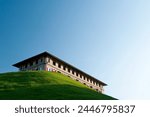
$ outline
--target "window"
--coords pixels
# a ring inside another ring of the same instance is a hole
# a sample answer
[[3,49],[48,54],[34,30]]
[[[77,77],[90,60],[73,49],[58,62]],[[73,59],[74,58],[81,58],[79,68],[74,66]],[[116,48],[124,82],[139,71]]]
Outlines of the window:
[[64,65],[63,70],[66,70],[66,67]]
[[80,78],[82,78],[82,75],[80,75]]
[[70,74],[70,69],[68,67],[68,71]]
[[55,67],[56,64],[53,60],[53,64]]
[[84,79],[85,81],[85,77],[84,75]]
[[61,68],[61,66],[62,65],[58,64],[58,67]]
[[72,71],[73,76],[74,75],[74,71]]
[[36,60],[36,64],[38,64],[38,60]]
[[76,76],[78,76],[78,73],[76,73]]

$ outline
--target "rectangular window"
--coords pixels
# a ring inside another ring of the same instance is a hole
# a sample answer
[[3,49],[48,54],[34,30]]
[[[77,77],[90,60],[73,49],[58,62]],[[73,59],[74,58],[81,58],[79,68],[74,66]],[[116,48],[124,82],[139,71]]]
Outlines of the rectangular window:
[[38,60],[36,60],[36,64],[38,64]]
[[61,68],[61,64],[58,64],[58,67]]
[[74,75],[74,71],[72,71],[73,76]]
[[70,69],[68,67],[68,71],[70,74]]
[[63,70],[66,70],[66,67],[64,65]]
[[78,73],[76,73],[76,76],[78,76]]
[[53,64],[55,67],[56,64],[53,60]]

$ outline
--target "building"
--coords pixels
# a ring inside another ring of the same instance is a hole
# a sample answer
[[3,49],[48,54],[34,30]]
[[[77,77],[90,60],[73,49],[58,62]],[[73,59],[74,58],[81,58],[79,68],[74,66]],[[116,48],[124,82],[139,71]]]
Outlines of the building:
[[75,80],[80,82],[85,85],[86,85],[91,88],[99,92],[103,93],[104,91],[103,86],[104,86],[108,85],[90,75],[69,64],[66,62],[47,52],[44,52],[24,60],[13,65],[14,66],[20,69],[19,70],[19,71],[40,70],[50,71],[54,72],[58,72],[68,76],[69,77]]

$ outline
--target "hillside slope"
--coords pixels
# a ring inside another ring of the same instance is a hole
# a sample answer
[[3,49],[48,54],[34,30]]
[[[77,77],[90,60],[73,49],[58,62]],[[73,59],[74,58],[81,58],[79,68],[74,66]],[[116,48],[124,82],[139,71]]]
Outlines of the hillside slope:
[[53,72],[40,71],[37,71],[33,72],[18,72],[6,73],[0,74],[0,99],[3,100],[1,99],[8,100],[6,99],[14,100],[18,99],[19,100],[44,100],[58,100],[56,99],[63,100],[107,100],[116,99],[114,98],[103,94],[97,93],[97,92],[78,82],[62,74]]

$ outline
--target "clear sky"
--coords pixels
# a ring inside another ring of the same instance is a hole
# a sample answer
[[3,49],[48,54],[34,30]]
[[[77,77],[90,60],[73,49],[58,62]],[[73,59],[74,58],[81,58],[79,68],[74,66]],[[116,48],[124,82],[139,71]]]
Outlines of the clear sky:
[[4,72],[17,71],[17,69],[11,66],[13,64],[27,58],[45,51],[47,51],[82,70],[108,84],[105,88],[105,93],[120,99],[150,99],[150,23],[150,0],[79,0],[0,0],[0,73]]

